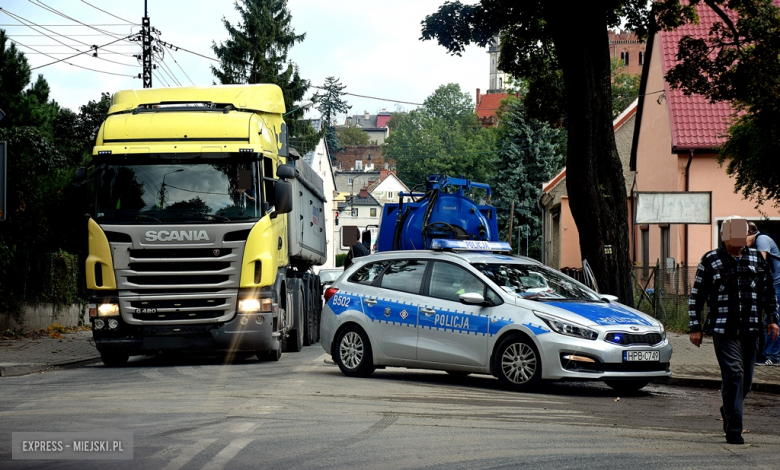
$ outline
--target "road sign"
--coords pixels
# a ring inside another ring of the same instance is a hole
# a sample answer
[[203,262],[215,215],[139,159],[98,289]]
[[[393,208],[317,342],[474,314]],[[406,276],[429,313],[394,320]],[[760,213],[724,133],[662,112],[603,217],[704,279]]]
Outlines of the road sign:
[[635,224],[711,224],[711,192],[635,192],[636,198],[636,205]]
[[6,217],[6,205],[7,167],[6,146],[6,142],[0,142],[0,221],[5,221]]

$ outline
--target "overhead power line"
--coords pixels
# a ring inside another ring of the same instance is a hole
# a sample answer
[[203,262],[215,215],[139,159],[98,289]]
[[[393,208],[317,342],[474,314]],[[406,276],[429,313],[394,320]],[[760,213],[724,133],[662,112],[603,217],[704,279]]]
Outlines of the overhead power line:
[[[66,24],[47,24],[40,26],[55,27],[80,27],[85,26],[90,28],[99,26],[104,27],[119,26],[126,27],[126,24],[96,24],[92,25],[82,24],[78,25]],[[20,27],[23,25],[13,24],[0,24],[0,27]]]
[[[36,67],[30,68],[31,71],[39,69],[51,65],[68,60],[75,57],[91,52],[93,50],[88,51],[80,52],[71,56],[61,59]],[[96,50],[122,40],[126,38],[121,38],[114,41],[108,43],[101,46],[96,46]],[[68,65],[74,65],[73,63]]]
[[[64,62],[70,58],[81,54],[76,54],[76,55],[56,61],[46,65],[38,67],[32,68],[29,70],[35,70],[42,67],[56,63],[63,62],[69,65],[79,68],[87,70],[111,75],[122,76],[126,77],[135,78],[135,76],[131,75],[117,73],[94,69],[82,66],[68,62]],[[40,54],[45,55],[53,59],[57,59],[51,55],[38,51],[33,48],[20,43],[17,41],[13,41],[22,46],[26,47],[35,51]]]
[[171,57],[182,72],[192,84],[194,86],[196,85],[184,70],[175,58],[173,54],[173,50],[172,49],[170,53]]
[[[81,25],[113,37],[118,37],[122,33],[116,33],[109,31],[103,30],[87,24],[69,16],[56,9],[45,4],[41,1],[37,0],[34,3],[32,0],[28,0],[34,5],[39,7],[64,18],[68,19]],[[120,26],[126,26],[125,24]]]
[[133,25],[137,25],[137,23],[132,22],[123,18],[119,17],[100,8],[84,0],[80,0],[84,3],[91,7],[104,13],[115,18],[126,22]]

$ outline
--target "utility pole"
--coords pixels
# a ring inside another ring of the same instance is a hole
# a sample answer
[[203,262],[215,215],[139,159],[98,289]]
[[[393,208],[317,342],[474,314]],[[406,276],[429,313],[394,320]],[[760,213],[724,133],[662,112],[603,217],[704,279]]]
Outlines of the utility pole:
[[[514,199],[511,203],[510,214],[508,242],[511,247],[512,242],[513,228],[513,224],[514,212],[515,202]],[[518,239],[518,244],[519,242],[519,237]]]
[[151,29],[150,22],[147,11],[147,0],[144,0],[144,16],[142,19],[142,72],[143,88],[152,88],[152,57],[151,34]]

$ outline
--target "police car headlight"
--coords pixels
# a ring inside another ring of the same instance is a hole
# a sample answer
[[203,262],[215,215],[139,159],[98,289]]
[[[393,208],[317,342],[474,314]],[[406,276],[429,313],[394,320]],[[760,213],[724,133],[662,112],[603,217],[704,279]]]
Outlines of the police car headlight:
[[554,332],[569,336],[591,340],[596,340],[598,337],[598,332],[585,327],[562,319],[538,312],[534,311],[535,315],[546,323]]
[[662,340],[666,340],[667,336],[666,334],[665,327],[662,323],[660,326]]

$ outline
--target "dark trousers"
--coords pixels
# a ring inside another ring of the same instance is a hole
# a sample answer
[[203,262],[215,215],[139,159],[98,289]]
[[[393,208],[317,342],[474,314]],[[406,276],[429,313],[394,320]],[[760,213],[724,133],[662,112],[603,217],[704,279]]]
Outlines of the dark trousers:
[[751,334],[739,337],[727,337],[723,335],[715,334],[713,338],[715,351],[722,375],[722,395],[723,407],[728,432],[741,433],[743,429],[743,402],[750,390],[752,383],[757,345],[757,334]]

